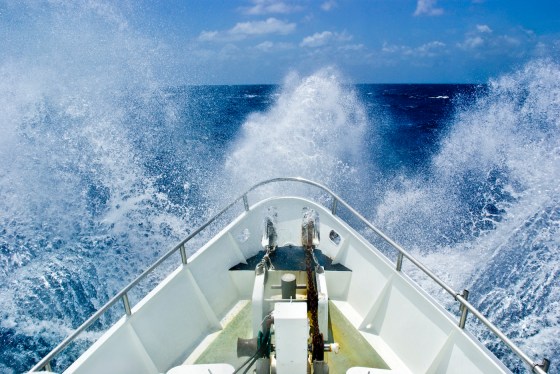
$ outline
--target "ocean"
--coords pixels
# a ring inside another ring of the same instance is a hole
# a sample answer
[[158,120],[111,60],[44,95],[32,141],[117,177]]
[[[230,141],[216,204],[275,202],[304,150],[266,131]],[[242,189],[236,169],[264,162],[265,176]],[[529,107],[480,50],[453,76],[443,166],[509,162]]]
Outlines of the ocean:
[[[546,357],[552,360],[551,374],[560,372],[560,175],[560,64],[555,60],[535,59],[477,85],[373,85],[350,81],[351,72],[320,66],[304,73],[288,72],[279,85],[197,86],[174,82],[204,81],[206,73],[189,51],[174,51],[162,41],[157,28],[127,1],[120,10],[105,2],[2,2],[0,64],[0,373],[24,373],[155,260],[247,188],[264,179],[282,176],[301,176],[329,187],[457,290],[469,289],[469,300],[537,362]],[[55,360],[53,369],[60,371],[123,313],[118,304]],[[527,372],[521,362],[470,316],[466,327],[516,373]],[[451,313],[458,314],[457,305],[405,261],[402,269],[437,298]],[[179,262],[174,258],[129,296],[133,304]],[[283,184],[282,192],[313,193]],[[192,254],[204,237],[187,249]],[[134,23],[145,23],[141,33]],[[395,254],[380,246],[389,257]]]
[[[470,300],[534,359],[553,358],[551,372],[557,372],[560,349],[560,130],[560,66],[549,61],[533,61],[517,71],[498,77],[483,85],[391,85],[347,84],[341,73],[329,67],[305,76],[292,74],[280,85],[184,86],[120,87],[112,91],[84,90],[14,79],[13,72],[3,66],[1,82],[0,206],[0,373],[23,373],[154,260],[248,187],[264,179],[280,176],[299,176],[315,180],[333,189],[381,229],[415,255],[456,290],[470,289]],[[93,342],[123,312],[119,307],[95,325],[55,363],[54,370],[62,370],[70,358]],[[466,326],[515,372],[525,372],[523,365],[502,345],[470,318]],[[432,291],[453,314],[457,306],[405,262],[404,269],[421,285]],[[160,273],[140,288],[144,292],[154,285]],[[133,304],[141,295],[133,295]]]

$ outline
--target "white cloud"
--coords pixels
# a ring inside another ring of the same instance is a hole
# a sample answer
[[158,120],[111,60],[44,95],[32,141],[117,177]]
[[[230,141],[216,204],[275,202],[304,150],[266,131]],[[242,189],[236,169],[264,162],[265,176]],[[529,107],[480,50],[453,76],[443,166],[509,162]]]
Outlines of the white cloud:
[[329,42],[333,37],[333,33],[329,31],[325,31],[320,33],[316,33],[310,36],[304,38],[300,44],[300,46],[305,47],[319,47],[329,43]]
[[219,32],[217,31],[202,31],[198,38],[199,41],[213,41],[219,38]]
[[221,60],[224,61],[229,61],[233,60],[238,59],[241,53],[241,49],[235,45],[233,44],[226,44],[219,52],[217,57]]
[[274,46],[274,43],[270,41],[266,41],[257,45],[255,48],[266,52],[273,50]]
[[497,42],[501,45],[505,47],[516,47],[521,45],[523,43],[517,38],[512,36],[506,35],[500,36],[502,37],[497,38]]
[[483,24],[477,24],[474,30],[470,31],[465,34],[465,40],[462,42],[457,44],[458,47],[464,50],[471,50],[479,48],[487,44],[492,37],[493,30],[487,25]]
[[265,21],[257,21],[251,22],[237,23],[229,32],[230,34],[235,35],[253,35],[276,34],[280,34],[284,35],[288,34],[292,32],[296,29],[296,23],[286,23],[275,18],[269,18]]
[[483,33],[492,33],[492,29],[487,25],[476,25],[476,28],[478,32]]
[[500,56],[521,57],[530,53],[534,49],[538,42],[532,31],[521,28],[517,28],[509,30],[508,34],[503,34],[495,33],[491,28],[486,25],[476,25],[476,28],[466,33],[464,41],[457,43],[457,47],[472,54],[478,58],[483,58],[491,56]]
[[[387,53],[395,53],[404,48],[404,46],[390,45],[388,43],[384,42],[382,48],[382,52]],[[405,47],[408,48],[410,47]]]
[[325,1],[321,6],[321,9],[325,11],[329,11],[336,7],[337,5],[336,1],[334,0],[327,0],[329,1]]
[[437,8],[436,6],[437,0],[418,0],[416,9],[414,13],[414,16],[419,16],[423,15],[434,16],[442,15],[445,11],[441,8]]
[[255,4],[251,7],[245,8],[241,8],[244,13],[250,15],[282,14],[287,14],[301,11],[304,7],[297,5],[292,5],[282,1],[270,0],[253,0],[252,3]]
[[433,41],[428,43],[427,43],[416,48],[415,51],[416,54],[422,56],[427,56],[432,57],[436,55],[438,51],[439,51],[446,46],[446,44],[442,42],[438,41]]
[[382,47],[382,52],[388,54],[400,54],[401,56],[412,57],[434,57],[442,53],[447,44],[439,41],[432,41],[416,47],[412,47],[404,45],[392,45],[384,43]]
[[351,44],[349,45],[344,45],[339,47],[338,49],[344,51],[358,51],[366,49],[364,44]]
[[296,23],[287,23],[275,18],[269,18],[264,21],[258,21],[238,23],[232,28],[229,30],[224,32],[216,31],[202,31],[198,38],[199,41],[210,42],[208,41],[219,42],[227,42],[245,39],[250,36],[255,36],[273,34],[277,34],[284,35],[292,33],[296,28]]
[[459,43],[458,46],[463,49],[467,50],[468,49],[475,49],[481,46],[485,43],[484,39],[480,36],[468,36],[463,43]]
[[198,36],[197,40],[201,42],[230,42],[241,39],[244,37],[230,35],[230,34],[226,32],[222,32],[214,30],[212,31],[208,31],[204,30]]
[[255,46],[255,49],[259,50],[263,52],[276,52],[288,50],[294,48],[294,45],[291,43],[282,42],[276,43],[269,41],[265,41]]
[[335,42],[348,41],[352,39],[352,36],[346,33],[347,32],[340,33],[328,31],[322,31],[324,32],[314,34],[310,36],[305,37],[300,44],[301,47],[309,47],[314,48],[319,47]]

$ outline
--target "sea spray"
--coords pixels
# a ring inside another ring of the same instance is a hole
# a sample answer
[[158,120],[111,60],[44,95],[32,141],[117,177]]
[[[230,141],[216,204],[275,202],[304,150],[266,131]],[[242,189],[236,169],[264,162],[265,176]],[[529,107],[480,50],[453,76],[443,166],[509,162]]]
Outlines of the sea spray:
[[[26,3],[24,7],[7,7],[2,11],[23,23],[10,23],[5,36],[6,46],[0,59],[0,213],[0,370],[9,373],[26,371],[152,261],[159,254],[188,231],[190,209],[175,205],[158,187],[156,173],[145,166],[137,140],[138,126],[143,126],[143,137],[156,137],[158,120],[173,125],[173,106],[169,105],[152,70],[158,63],[155,52],[159,46],[131,30],[117,8],[97,1],[69,3]],[[115,308],[85,336],[86,344],[71,348],[55,362],[55,369],[65,368],[68,359],[98,336],[97,332],[123,313]],[[13,38],[24,35],[18,42]]]
[[[377,207],[376,223],[409,249],[422,256],[424,262],[456,289],[470,288],[472,301],[479,307],[518,344],[536,358],[557,356],[560,352],[560,310],[558,306],[560,299],[560,243],[558,236],[560,189],[557,181],[560,175],[560,66],[552,60],[531,62],[518,71],[490,81],[487,87],[479,93],[473,104],[457,104],[456,115],[428,170],[420,176],[412,178],[402,175],[396,188],[386,190],[384,202]],[[497,339],[473,322],[470,328],[516,371],[523,371],[522,366],[507,349],[497,343]],[[455,313],[455,304],[447,298],[442,300]],[[430,288],[435,288],[419,276],[420,281]]]
[[[490,82],[488,96],[477,118],[493,130],[491,136],[495,145],[497,162],[508,177],[507,193],[514,198],[502,205],[505,217],[487,236],[487,240],[476,243],[479,249],[493,254],[488,262],[479,267],[470,279],[470,287],[475,293],[475,299],[480,305],[513,340],[536,357],[557,357],[560,353],[560,239],[560,187],[558,183],[560,176],[560,65],[550,60],[542,60],[533,62],[516,72]],[[497,354],[512,359],[507,350],[497,344],[491,336],[485,335]],[[559,366],[553,363],[552,371]]]
[[[426,169],[381,180],[370,160],[383,160],[390,142],[376,142],[378,122],[392,125],[391,121],[368,114],[354,87],[345,84],[342,74],[328,68],[306,77],[291,75],[275,94],[268,88],[211,87],[199,89],[161,88],[157,67],[166,57],[161,45],[137,34],[115,8],[96,1],[34,4],[30,14],[20,14],[21,25],[13,34],[25,43],[9,42],[0,62],[0,225],[1,296],[0,301],[0,372],[24,372],[119,289],[185,234],[245,188],[265,178],[287,175],[300,175],[327,184],[415,253],[456,288],[470,287],[472,298],[496,321],[505,320],[505,331],[536,357],[558,357],[558,185],[558,65],[550,61],[532,63],[517,72],[492,81],[471,104],[457,103],[457,113],[438,149],[420,155],[436,154]],[[85,336],[83,347],[95,339],[111,321],[104,320]],[[207,91],[194,106],[188,97],[192,91]],[[500,354],[493,338],[476,332]],[[119,304],[110,315],[119,317],[124,312]],[[427,95],[440,103],[448,94]],[[398,162],[415,164],[406,154]],[[466,328],[474,329],[470,318]]]
[[[279,91],[274,103],[268,110],[251,114],[244,123],[240,133],[232,145],[225,162],[224,169],[226,184],[244,189],[265,179],[283,176],[298,176],[314,180],[340,191],[359,191],[358,186],[366,181],[365,166],[362,162],[365,150],[364,138],[367,130],[368,120],[362,103],[358,100],[353,88],[344,84],[342,76],[332,68],[325,68],[309,76],[301,77],[294,73],[288,76]],[[294,187],[279,186],[283,190]]]

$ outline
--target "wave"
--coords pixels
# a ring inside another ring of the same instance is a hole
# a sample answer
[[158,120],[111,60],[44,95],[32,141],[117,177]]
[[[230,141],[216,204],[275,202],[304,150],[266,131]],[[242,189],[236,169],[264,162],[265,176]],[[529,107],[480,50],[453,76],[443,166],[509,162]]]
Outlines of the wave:
[[[233,92],[259,109],[230,107],[209,88],[198,90],[205,95],[199,104],[192,90],[164,87],[160,72],[166,48],[136,33],[116,8],[93,2],[35,4],[17,31],[27,36],[25,44],[8,43],[0,62],[0,342],[0,372],[24,372],[121,287],[224,202],[256,182],[277,176],[296,175],[322,182],[339,193],[417,255],[456,289],[470,288],[472,300],[533,357],[557,357],[560,352],[560,242],[558,238],[560,197],[560,65],[550,60],[533,61],[518,71],[493,80],[471,98],[455,99],[455,114],[436,150],[424,153],[432,157],[420,172],[389,175],[378,170],[387,145],[380,138],[380,126],[387,126],[384,110],[367,108],[340,72],[328,67],[308,76],[289,75],[282,86],[269,94],[255,88]],[[490,336],[468,324],[492,349],[515,367],[520,368]],[[120,310],[96,326],[84,339],[91,342]],[[210,121],[201,109],[217,114]]]
[[[403,176],[385,194],[384,202],[375,208],[375,221],[407,247],[419,254],[430,267],[457,289],[470,288],[472,300],[521,347],[537,357],[556,357],[560,351],[560,293],[560,241],[557,235],[560,188],[557,182],[560,172],[560,65],[550,60],[537,60],[529,63],[520,70],[490,81],[485,90],[479,92],[473,103],[465,104],[457,100],[455,117],[428,169],[419,177],[410,178]],[[522,366],[491,336],[482,333],[479,326],[471,326],[497,354],[504,357],[516,371],[523,371]]]
[[[159,129],[155,124],[163,119],[171,127],[176,121],[176,109],[166,97],[159,81],[152,76],[151,70],[157,63],[153,56],[154,44],[132,32],[116,9],[91,2],[30,4],[20,26],[27,42],[18,46],[17,53],[8,48],[0,60],[0,163],[0,346],[0,372],[25,372],[88,316],[173,242],[183,235],[197,219],[189,220],[190,210],[174,201],[161,191],[156,173],[149,171],[142,154],[150,150],[151,143],[139,143],[138,122],[145,124],[142,136],[158,140]],[[103,321],[96,325],[90,338],[95,338],[95,332],[111,321]],[[7,11],[17,13],[19,8],[7,7]]]
[[325,68],[309,76],[301,77],[294,73],[288,76],[278,93],[273,104],[265,112],[254,112],[246,119],[238,135],[227,152],[223,173],[225,180],[224,184],[234,186],[238,189],[238,193],[261,180],[282,176],[298,176],[319,181],[339,190],[360,191],[357,187],[366,181],[366,165],[363,161],[363,156],[366,152],[365,136],[369,125],[365,109],[352,88],[344,84],[341,74],[333,68]]

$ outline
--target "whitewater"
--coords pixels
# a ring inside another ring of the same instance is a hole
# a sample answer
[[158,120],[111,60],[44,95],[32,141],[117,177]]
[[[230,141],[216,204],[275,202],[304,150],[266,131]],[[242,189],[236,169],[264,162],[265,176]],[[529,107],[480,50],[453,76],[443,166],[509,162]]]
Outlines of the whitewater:
[[[558,372],[560,349],[560,62],[539,59],[490,80],[486,85],[464,87],[376,86],[351,84],[337,68],[324,67],[311,74],[290,73],[279,86],[197,87],[169,85],[165,57],[172,57],[156,39],[136,34],[125,19],[107,8],[85,3],[61,5],[52,3],[48,13],[35,12],[36,26],[23,30],[18,45],[7,43],[0,59],[0,343],[0,373],[24,372],[158,257],[249,186],[261,180],[279,176],[302,176],[330,187],[456,289],[470,289],[470,301],[533,358],[551,357],[551,373]],[[516,373],[526,369],[505,347],[472,320],[466,326]],[[96,339],[123,311],[114,310],[83,336],[59,362],[59,366]],[[405,262],[404,269],[428,290],[433,286]],[[145,292],[157,282],[157,274],[139,289]],[[456,307],[442,295],[442,303],[454,314]],[[404,102],[420,104],[416,108],[399,106]],[[424,109],[439,111],[432,118]],[[45,26],[57,32],[42,33]]]

